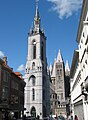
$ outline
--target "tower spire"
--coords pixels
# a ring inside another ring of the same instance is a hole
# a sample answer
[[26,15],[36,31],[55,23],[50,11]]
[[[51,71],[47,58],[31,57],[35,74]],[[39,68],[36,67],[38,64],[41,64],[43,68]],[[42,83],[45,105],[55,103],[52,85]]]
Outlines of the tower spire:
[[38,8],[38,1],[40,0],[35,0],[36,4],[36,11],[34,19],[34,31],[39,32],[40,26],[40,20]]
[[38,1],[40,0],[36,0],[36,18],[38,15]]
[[41,20],[39,14],[39,6],[38,8],[39,4],[38,6],[39,0],[35,0],[35,14],[34,18],[33,27],[34,28],[30,29],[29,35],[36,34],[41,32],[41,33],[44,37],[44,30],[41,30]]
[[59,62],[63,62],[62,56],[59,48],[57,59],[57,63],[59,60]]

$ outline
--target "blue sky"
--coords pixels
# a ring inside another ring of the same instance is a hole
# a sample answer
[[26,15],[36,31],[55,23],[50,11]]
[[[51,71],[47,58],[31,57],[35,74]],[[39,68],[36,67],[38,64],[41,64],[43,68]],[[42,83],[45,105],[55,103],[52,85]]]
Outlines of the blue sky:
[[[77,32],[79,21],[81,8],[82,0],[40,0],[39,3],[39,9],[41,20],[41,28],[43,28],[45,32],[45,34],[47,38],[46,45],[47,43],[47,49],[46,47],[47,53],[47,60],[48,64],[53,63],[55,56],[57,56],[58,50],[60,49],[65,63],[67,59],[70,65],[72,60],[74,50],[77,49],[77,45],[76,40]],[[27,52],[27,42],[28,32],[30,29],[32,25],[34,19],[35,11],[35,0],[0,0],[0,57],[4,56],[3,55],[7,56],[8,60],[8,65],[14,69],[14,71],[20,71],[23,73],[22,69],[25,65],[26,64]],[[20,65],[20,69],[18,69],[19,67]]]

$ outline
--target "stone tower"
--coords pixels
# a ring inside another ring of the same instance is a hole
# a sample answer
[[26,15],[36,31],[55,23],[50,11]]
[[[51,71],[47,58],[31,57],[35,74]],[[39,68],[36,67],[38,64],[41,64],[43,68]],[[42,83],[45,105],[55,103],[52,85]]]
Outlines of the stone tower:
[[51,102],[51,110],[52,114],[59,115],[60,115],[61,112],[62,114],[66,113],[66,109],[65,94],[65,71],[64,62],[62,58],[62,56],[60,50],[58,52],[57,58],[55,58],[53,68],[52,68],[50,64],[50,71],[51,75],[50,73],[51,77],[51,88],[50,86],[51,90],[51,94],[50,92],[51,96],[50,94],[51,98],[50,100]]
[[26,64],[25,71],[25,80],[26,84],[25,91],[25,107],[26,109],[25,114],[27,115],[34,116],[32,117],[40,116],[40,118],[42,118],[49,115],[50,109],[50,94],[49,81],[49,77],[47,73],[47,67],[46,50],[46,38],[42,29],[41,31],[40,23],[40,19],[38,7],[38,0],[36,0],[36,11],[34,19],[34,25],[33,27],[28,34],[28,52]]
[[54,79],[54,85],[55,91],[57,95],[57,97],[60,102],[60,103],[65,101],[65,86],[64,81],[65,77],[64,68],[64,64],[60,50],[59,49],[58,55],[56,60],[55,58],[54,65],[51,77],[52,77],[52,80],[54,77],[55,81]]

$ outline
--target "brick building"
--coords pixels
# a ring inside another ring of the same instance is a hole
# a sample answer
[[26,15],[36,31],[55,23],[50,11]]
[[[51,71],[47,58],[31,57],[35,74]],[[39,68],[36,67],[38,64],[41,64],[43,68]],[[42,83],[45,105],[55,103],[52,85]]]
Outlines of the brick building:
[[3,57],[3,61],[1,58],[0,61],[0,119],[6,118],[5,119],[5,120],[9,117],[11,117],[11,115],[14,115],[17,119],[21,117],[22,115],[23,117],[24,107],[24,91],[25,83],[23,79],[21,74],[19,72],[15,72],[17,73],[13,72],[13,69],[10,68],[7,64],[7,58],[5,57]]

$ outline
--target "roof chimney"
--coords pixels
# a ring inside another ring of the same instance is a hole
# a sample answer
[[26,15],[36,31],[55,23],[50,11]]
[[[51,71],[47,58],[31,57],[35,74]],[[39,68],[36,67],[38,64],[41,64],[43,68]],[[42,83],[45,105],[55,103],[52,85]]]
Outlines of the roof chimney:
[[7,64],[7,57],[5,56],[4,55],[3,60],[5,64],[6,66]]

